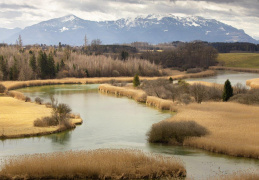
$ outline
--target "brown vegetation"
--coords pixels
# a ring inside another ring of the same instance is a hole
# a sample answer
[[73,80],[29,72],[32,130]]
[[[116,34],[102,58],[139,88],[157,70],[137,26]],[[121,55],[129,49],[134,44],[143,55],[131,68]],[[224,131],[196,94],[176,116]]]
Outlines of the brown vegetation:
[[123,150],[99,149],[101,150],[83,151],[74,151],[46,154],[24,155],[25,156],[12,157],[6,160],[2,169],[0,172],[0,178],[12,179],[14,177],[21,179],[46,179],[44,178],[53,179],[155,179],[165,177],[169,178],[174,177],[186,177],[186,171],[182,163],[178,160],[172,157],[166,157],[155,155],[146,155],[141,151]]
[[168,110],[175,111],[175,108],[174,108],[176,104],[172,101],[171,100],[167,100],[152,96],[147,96],[146,103],[149,106],[151,106],[161,110]]
[[200,137],[205,135],[209,133],[208,132],[207,129],[206,129],[195,122],[193,121],[163,121],[152,125],[151,129],[150,130],[147,134],[148,138],[148,142],[153,143],[157,143],[182,144],[186,138],[193,137]]
[[255,79],[248,80],[246,81],[246,85],[250,86],[252,89],[259,89],[259,78]]
[[184,142],[184,145],[195,147],[218,153],[241,157],[259,158],[259,136],[258,132],[259,126],[259,121],[258,117],[259,107],[255,106],[249,106],[235,103],[217,102],[206,102],[208,103],[196,104],[191,104],[187,106],[178,107],[178,113],[168,121],[178,121],[183,119],[187,119],[192,120],[206,128],[211,133],[208,135],[203,137],[186,139]]
[[[26,137],[42,135],[50,134],[54,133],[59,132],[66,129],[61,128],[58,126],[38,127],[34,127],[34,120],[38,118],[42,118],[46,116],[51,116],[52,113],[50,108],[46,108],[45,106],[19,100],[10,97],[6,97],[2,96],[4,97],[0,97],[0,112],[1,116],[0,123],[0,139],[11,138]],[[73,116],[75,117],[70,117],[72,124],[78,124],[82,123],[82,119],[79,117]]]
[[99,91],[101,92],[113,94],[120,96],[125,96],[133,99],[139,102],[146,102],[146,100],[147,96],[145,92],[141,90],[128,88],[121,87],[117,87],[107,84],[103,84],[99,86]]

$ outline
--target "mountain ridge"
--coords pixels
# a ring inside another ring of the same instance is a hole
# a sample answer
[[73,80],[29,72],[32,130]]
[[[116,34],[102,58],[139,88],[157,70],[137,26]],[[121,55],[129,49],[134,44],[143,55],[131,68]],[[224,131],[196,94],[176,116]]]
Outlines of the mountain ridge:
[[134,18],[124,18],[113,21],[92,21],[83,19],[71,14],[69,15],[40,22],[31,26],[26,27],[18,32],[6,34],[5,38],[0,36],[0,41],[14,44],[20,33],[22,37],[24,44],[38,44],[57,45],[60,41],[64,44],[77,45],[82,45],[84,41],[84,35],[88,37],[89,42],[94,39],[100,39],[105,44],[116,44],[129,43],[137,41],[149,42],[153,44],[176,41],[190,41],[199,40],[211,42],[242,42],[259,43],[259,42],[244,32],[244,30],[237,29],[214,19],[208,19],[198,16],[179,17],[169,14],[166,16],[162,15],[152,14],[145,16],[138,16]]

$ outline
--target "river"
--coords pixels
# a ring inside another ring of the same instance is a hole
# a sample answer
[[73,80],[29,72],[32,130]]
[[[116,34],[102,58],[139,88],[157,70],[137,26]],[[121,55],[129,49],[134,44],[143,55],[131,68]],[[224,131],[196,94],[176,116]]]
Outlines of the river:
[[12,155],[16,155],[40,153],[44,153],[73,150],[86,150],[104,148],[122,148],[139,149],[148,152],[162,154],[166,156],[174,156],[181,159],[185,164],[187,171],[187,177],[195,179],[206,179],[219,175],[232,173],[241,170],[246,171],[259,171],[259,161],[253,159],[232,157],[213,153],[197,149],[178,146],[169,146],[158,144],[149,144],[146,140],[146,134],[153,124],[175,115],[165,111],[159,111],[153,108],[148,107],[144,104],[135,102],[134,100],[123,97],[117,97],[99,93],[97,89],[99,85],[52,85],[54,86],[31,87],[18,90],[33,99],[37,97],[43,98],[45,102],[49,101],[49,95],[52,94],[60,102],[65,103],[70,105],[74,113],[79,113],[84,121],[83,125],[77,126],[76,130],[46,136],[20,139],[15,139],[0,141],[0,158],[5,158]]

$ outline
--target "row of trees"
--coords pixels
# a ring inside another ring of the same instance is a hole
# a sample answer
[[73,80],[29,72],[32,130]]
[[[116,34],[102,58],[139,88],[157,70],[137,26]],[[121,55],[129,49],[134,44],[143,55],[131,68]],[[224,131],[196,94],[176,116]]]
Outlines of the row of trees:
[[208,67],[216,64],[216,59],[218,55],[218,53],[216,49],[202,42],[193,42],[191,43],[184,43],[176,48],[170,50],[166,50],[162,52],[157,52],[149,51],[142,53],[141,58],[146,59],[157,64],[161,64],[164,67],[171,67],[180,68],[186,70],[190,68],[194,68],[198,67],[203,68],[208,68]]

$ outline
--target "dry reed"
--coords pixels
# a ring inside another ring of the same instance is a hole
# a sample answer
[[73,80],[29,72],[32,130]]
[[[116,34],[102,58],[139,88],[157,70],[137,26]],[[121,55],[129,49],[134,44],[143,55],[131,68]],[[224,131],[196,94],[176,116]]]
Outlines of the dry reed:
[[161,110],[174,110],[175,103],[172,102],[174,101],[162,99],[154,96],[147,96],[146,104],[150,106],[152,106]]
[[259,121],[258,117],[259,107],[257,106],[250,106],[236,103],[228,102],[208,102],[200,104],[192,104],[178,108],[178,113],[168,121],[173,121],[185,119],[192,120],[196,122],[206,128],[211,133],[208,135],[203,137],[187,139],[184,143],[184,145],[195,147],[218,153],[241,157],[259,158],[259,135],[258,131],[259,127]]
[[165,177],[186,177],[186,171],[181,161],[172,157],[165,157],[156,155],[146,154],[141,151],[126,150],[98,149],[100,150],[82,151],[75,151],[61,152],[46,154],[41,154],[17,156],[12,157],[6,160],[2,169],[0,172],[0,177],[10,179],[14,177],[24,179],[42,179],[46,178],[51,179],[129,179],[149,179]]
[[246,85],[251,87],[253,89],[259,89],[259,78],[254,79],[248,80],[246,82]]
[[[131,82],[133,81],[133,77],[101,77],[99,78],[73,78],[53,79],[40,80],[20,81],[3,81],[2,83],[7,89],[8,90],[12,90],[26,87],[37,86],[49,85],[68,84],[92,84],[107,83],[111,81],[113,79],[117,81],[118,82]],[[196,78],[202,77],[211,76],[215,75],[215,72],[211,70],[208,70],[203,72],[191,74],[185,74],[179,73],[179,75],[175,75],[171,76],[155,77],[140,77],[140,81],[147,80],[155,80],[160,78],[169,79],[169,77],[171,77],[174,79]]]
[[147,96],[145,92],[141,90],[136,89],[132,89],[128,87],[127,88],[123,87],[118,87],[107,84],[103,84],[99,86],[99,91],[101,92],[113,94],[120,96],[125,96],[133,99],[139,102],[146,102]]

